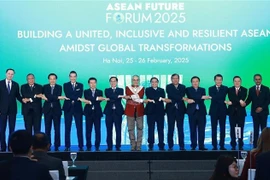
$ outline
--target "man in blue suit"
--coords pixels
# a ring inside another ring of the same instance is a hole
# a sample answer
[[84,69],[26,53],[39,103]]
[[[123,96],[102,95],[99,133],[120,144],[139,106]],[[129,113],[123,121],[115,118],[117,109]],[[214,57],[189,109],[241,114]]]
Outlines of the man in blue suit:
[[121,100],[124,96],[124,92],[123,88],[121,88],[117,87],[118,79],[117,77],[111,77],[109,80],[111,87],[106,89],[105,90],[105,95],[108,100],[104,110],[104,114],[106,115],[105,122],[106,120],[107,136],[107,144],[108,146],[107,151],[111,151],[112,149],[113,144],[112,137],[113,124],[115,125],[116,137],[116,149],[117,151],[121,151],[120,146],[121,148],[121,137],[122,117],[123,113],[124,115],[124,111]]
[[14,76],[15,72],[13,69],[7,69],[6,72],[6,77],[4,80],[0,81],[0,126],[1,146],[1,152],[5,152],[7,147],[6,142],[6,134],[7,120],[9,123],[9,133],[10,135],[14,131],[16,122],[17,106],[17,100],[21,102],[24,101],[24,103],[26,103],[25,98],[23,101],[20,94],[19,87],[18,83],[12,80]]
[[186,111],[186,107],[184,102],[185,90],[185,86],[179,83],[179,79],[180,79],[178,74],[172,74],[171,79],[172,83],[167,85],[166,88],[167,95],[170,102],[166,104],[166,110],[168,121],[168,136],[167,134],[168,141],[169,151],[172,151],[174,146],[173,137],[174,133],[175,123],[175,121],[177,125],[178,135],[180,150],[185,150],[184,137],[184,115]]
[[62,96],[62,88],[60,85],[56,84],[57,76],[56,74],[52,73],[48,74],[49,84],[44,85],[43,90],[43,95],[42,99],[46,100],[45,101],[43,106],[43,110],[45,123],[45,132],[49,138],[51,144],[51,133],[52,123],[54,124],[55,136],[54,145],[55,147],[55,151],[59,151],[60,141],[60,124],[62,112],[60,101],[65,99],[67,100],[69,99],[64,96]]
[[92,143],[91,145],[91,140],[92,128],[94,124],[95,132],[95,147],[96,151],[100,151],[99,146],[100,148],[101,134],[101,119],[103,115],[101,105],[100,106],[101,101],[106,100],[108,100],[106,98],[102,97],[104,93],[100,90],[96,88],[97,80],[96,78],[93,77],[89,78],[88,83],[90,88],[84,91],[84,95],[85,99],[84,101],[86,104],[84,108],[84,114],[86,117],[86,141],[87,151],[91,151]]
[[163,99],[165,98],[165,92],[163,88],[158,87],[159,80],[155,77],[152,77],[150,81],[151,85],[151,87],[146,88],[145,92],[147,100],[147,104],[145,109],[145,113],[147,116],[148,131],[148,135],[149,151],[153,150],[154,141],[155,123],[157,124],[158,136],[159,141],[158,146],[159,146],[159,150],[164,150],[164,118],[165,112]]
[[83,128],[82,119],[83,113],[82,104],[80,100],[81,97],[82,99],[83,89],[83,84],[78,82],[76,82],[77,77],[77,73],[75,71],[71,71],[69,75],[70,81],[64,84],[64,90],[65,96],[70,100],[65,100],[64,103],[63,107],[65,122],[65,151],[70,151],[70,145],[71,147],[70,139],[70,135],[72,122],[72,118],[74,117],[77,130],[77,135],[78,141],[79,151],[83,151]]
[[206,111],[206,107],[203,100],[212,99],[208,96],[206,96],[206,93],[204,88],[199,87],[200,79],[199,77],[195,76],[191,78],[191,80],[192,86],[187,88],[186,89],[186,94],[188,99],[189,99],[187,107],[187,113],[189,118],[190,134],[191,142],[191,146],[192,150],[195,150],[197,146],[197,137],[198,135],[199,149],[200,150],[207,150],[204,145],[205,136],[206,116],[207,112]]
[[269,113],[268,104],[269,106],[269,95],[270,97],[269,91],[269,87],[262,85],[262,76],[259,74],[255,74],[254,77],[255,86],[252,86],[249,90],[248,97],[245,102],[246,102],[246,106],[252,103],[251,108],[251,115],[253,119],[254,136],[253,143],[254,148],[258,147],[257,146],[257,142],[259,134],[259,129],[263,130],[267,125],[267,120]]
[[211,98],[211,102],[209,114],[211,118],[212,136],[212,140],[213,150],[217,150],[217,126],[219,122],[220,132],[220,141],[219,146],[220,144],[220,150],[227,150],[224,146],[225,136],[226,116],[227,112],[227,107],[225,103],[223,102],[227,99],[226,98],[228,91],[228,87],[223,85],[222,86],[223,76],[220,74],[218,74],[214,76],[215,85],[210,87],[209,88],[209,95]]

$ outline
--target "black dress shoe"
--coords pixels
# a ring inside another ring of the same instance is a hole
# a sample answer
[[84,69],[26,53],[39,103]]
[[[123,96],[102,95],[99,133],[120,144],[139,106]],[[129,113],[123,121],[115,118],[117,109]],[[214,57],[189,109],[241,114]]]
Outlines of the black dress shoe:
[[116,148],[116,151],[121,151],[121,149],[120,148]]
[[173,151],[173,148],[169,148],[168,151]]
[[6,149],[1,149],[1,152],[6,152]]
[[218,150],[217,147],[213,147],[212,150]]
[[66,147],[64,151],[71,151],[69,150],[71,149]]
[[236,150],[236,148],[234,147],[232,147],[231,150]]
[[199,148],[199,150],[203,151],[208,150],[208,149],[204,147],[200,147],[202,148]]
[[106,151],[112,151],[112,148],[107,148]]
[[97,152],[101,151],[100,150],[98,146],[95,150]]
[[161,151],[165,151],[164,147],[160,147],[159,150]]
[[224,147],[220,147],[220,150],[225,150],[223,151],[228,150]]
[[59,150],[59,148],[57,147],[55,147],[55,152],[58,152]]
[[153,151],[153,147],[149,147],[148,151]]
[[91,148],[87,148],[86,151],[91,151]]
[[183,147],[180,147],[180,151],[185,151],[187,150]]
[[242,150],[240,151],[244,150],[243,147],[239,147],[239,150]]
[[81,147],[80,146],[79,151],[83,151],[85,150]]
[[191,150],[194,151],[197,149],[194,147],[192,147]]

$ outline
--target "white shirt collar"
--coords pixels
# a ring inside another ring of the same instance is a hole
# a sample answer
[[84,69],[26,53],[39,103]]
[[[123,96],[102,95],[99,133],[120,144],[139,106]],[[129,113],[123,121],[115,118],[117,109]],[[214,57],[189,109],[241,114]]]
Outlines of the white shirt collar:
[[256,90],[257,88],[258,86],[260,90],[261,86],[261,83],[260,85],[256,85]]
[[239,90],[241,88],[239,87],[235,87],[236,90]]

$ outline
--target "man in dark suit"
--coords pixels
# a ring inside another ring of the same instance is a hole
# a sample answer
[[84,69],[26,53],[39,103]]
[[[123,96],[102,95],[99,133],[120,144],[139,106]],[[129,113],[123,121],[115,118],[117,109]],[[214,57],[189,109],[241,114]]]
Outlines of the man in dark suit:
[[[7,69],[6,72],[6,79],[0,81],[0,121],[1,151],[5,152],[7,147],[6,142],[6,132],[7,120],[9,123],[9,134],[13,134],[11,133],[14,132],[16,120],[17,108],[17,104],[16,99],[21,102],[22,102],[22,97],[21,97],[18,83],[12,80],[14,76],[15,72],[13,69]],[[23,102],[27,102],[25,100],[25,98]]]
[[262,153],[256,156],[256,171],[255,180],[269,180],[270,174],[269,168],[270,166],[270,152],[266,152]]
[[84,114],[86,117],[86,141],[87,151],[91,151],[91,145],[92,147],[91,140],[92,128],[94,124],[95,132],[95,147],[96,151],[100,151],[99,146],[100,148],[101,134],[101,119],[103,115],[101,105],[100,106],[101,101],[106,100],[106,98],[102,97],[104,93],[100,90],[96,88],[97,80],[96,78],[92,77],[88,79],[88,83],[90,88],[84,91],[85,102],[86,104],[84,108]]
[[186,107],[184,102],[185,90],[185,86],[181,84],[179,84],[179,78],[180,78],[178,74],[172,74],[171,79],[172,83],[167,85],[166,88],[167,96],[170,101],[171,102],[166,104],[166,110],[168,121],[168,136],[167,134],[169,150],[172,151],[174,146],[173,137],[174,133],[175,123],[175,121],[177,125],[178,135],[180,150],[185,150],[184,135],[184,115],[186,112]]
[[52,73],[48,74],[49,84],[45,85],[44,84],[43,91],[43,97],[42,97],[45,101],[43,106],[43,110],[45,123],[45,132],[48,136],[51,144],[51,133],[52,123],[54,124],[55,136],[54,144],[55,148],[55,151],[59,151],[60,141],[60,124],[62,112],[61,108],[60,101],[64,99],[68,100],[69,99],[64,96],[60,96],[62,95],[62,88],[61,86],[56,84],[57,76],[56,74]]
[[209,114],[211,118],[212,136],[212,140],[213,150],[217,150],[217,126],[219,122],[220,132],[220,141],[219,146],[220,144],[220,150],[226,150],[225,146],[224,148],[225,134],[226,119],[227,111],[227,107],[225,103],[223,102],[227,99],[226,98],[228,91],[228,87],[223,85],[222,86],[223,77],[220,73],[214,76],[215,85],[210,87],[209,90],[209,95],[211,98],[211,102]]
[[82,104],[80,100],[81,97],[82,99],[83,89],[83,84],[78,82],[76,82],[77,77],[77,73],[75,71],[71,71],[69,75],[70,80],[71,81],[64,84],[64,90],[65,96],[70,100],[65,100],[64,103],[63,107],[65,122],[65,151],[70,151],[70,135],[72,123],[72,118],[74,117],[77,130],[77,134],[79,150],[83,152],[83,130],[82,117],[83,113]]
[[120,146],[121,148],[121,137],[122,117],[123,113],[124,115],[124,111],[121,100],[124,96],[124,92],[123,88],[121,88],[117,87],[118,79],[117,77],[111,77],[109,80],[111,87],[106,89],[105,90],[105,95],[108,100],[104,110],[104,114],[106,115],[105,119],[107,131],[107,144],[108,146],[107,151],[111,151],[112,149],[113,144],[112,137],[113,124],[115,125],[116,137],[116,149],[117,151],[121,151]]
[[206,116],[207,112],[206,111],[206,107],[204,103],[204,99],[205,100],[211,99],[211,97],[207,96],[204,88],[199,87],[200,79],[199,77],[195,76],[191,78],[192,87],[190,87],[186,88],[186,94],[188,99],[187,112],[189,118],[190,134],[191,142],[191,146],[192,150],[195,150],[197,146],[197,135],[198,133],[199,150],[207,150],[204,145],[205,136]]
[[243,136],[246,112],[245,106],[246,106],[245,102],[244,102],[247,96],[247,89],[241,86],[241,79],[238,75],[233,78],[234,86],[230,88],[229,87],[228,94],[229,101],[225,101],[225,103],[229,105],[228,110],[230,125],[230,130],[231,142],[232,150],[236,150],[236,138],[235,127],[240,127],[241,131],[239,141],[239,150],[243,150]]
[[11,135],[9,139],[9,147],[13,154],[13,158],[11,160],[0,162],[0,179],[7,180],[52,180],[52,177],[50,176],[48,168],[41,164],[40,164],[36,161],[31,160],[30,158],[32,150],[31,145],[32,147],[32,137],[30,133],[25,130],[19,130],[11,134]]
[[34,132],[35,133],[40,132],[41,125],[42,107],[42,95],[43,89],[42,91],[42,86],[36,83],[35,82],[35,76],[31,73],[27,75],[27,84],[22,85],[21,88],[21,92],[22,98],[25,98],[27,102],[22,104],[22,112],[24,119],[25,125],[25,129],[30,133]]
[[50,144],[48,136],[44,133],[36,133],[33,137],[33,152],[32,159],[36,159],[38,162],[38,163],[42,164],[48,168],[50,170],[58,170],[59,174],[59,180],[65,180],[66,178],[63,166],[62,160],[48,155],[47,152],[50,147]]
[[158,87],[159,80],[155,77],[152,77],[150,81],[151,85],[151,87],[146,88],[145,92],[148,102],[145,109],[145,113],[147,116],[148,131],[148,135],[149,151],[152,151],[155,140],[154,136],[155,128],[155,122],[157,125],[158,137],[159,141],[158,146],[159,146],[159,150],[164,150],[164,118],[165,112],[163,99],[165,98],[165,92],[163,88]]
[[245,102],[246,102],[246,106],[252,103],[251,108],[251,115],[253,119],[254,134],[253,143],[254,148],[258,147],[257,146],[257,142],[259,134],[259,129],[263,130],[267,125],[267,120],[269,113],[268,104],[269,106],[269,95],[270,97],[269,89],[268,87],[261,84],[262,82],[262,76],[259,74],[255,74],[254,77],[255,86],[251,87],[249,90],[248,97]]

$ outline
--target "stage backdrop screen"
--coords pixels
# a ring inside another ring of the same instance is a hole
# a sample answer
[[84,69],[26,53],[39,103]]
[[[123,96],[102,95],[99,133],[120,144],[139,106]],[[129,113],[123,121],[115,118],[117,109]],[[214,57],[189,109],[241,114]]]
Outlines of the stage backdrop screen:
[[[213,78],[218,72],[224,76],[224,84],[231,87],[233,76],[238,75],[242,77],[243,86],[249,88],[254,84],[253,75],[259,72],[263,77],[263,84],[270,85],[269,71],[270,47],[270,1],[183,1],[131,1],[127,0],[115,1],[86,1],[38,1],[15,1],[0,1],[0,66],[1,78],[5,79],[5,69],[14,68],[16,72],[14,79],[21,85],[26,83],[26,75],[31,72],[35,75],[37,83],[42,84],[48,83],[47,75],[52,72],[58,75],[57,83],[62,85],[69,80],[68,76],[71,69],[78,72],[78,81],[84,84],[85,89],[89,88],[87,82],[90,77],[96,77],[98,81],[98,88],[103,90],[109,86],[108,78],[113,75],[119,77],[119,86],[124,87],[131,84],[131,76],[135,74],[139,75],[143,86],[148,87],[150,78],[154,76],[160,79],[160,86],[164,88],[170,81],[170,74],[175,73],[180,73],[180,82],[190,87],[190,78],[195,75],[201,78],[200,86],[207,89],[214,84]],[[249,143],[249,133],[253,127],[248,106],[248,114],[245,125],[245,144]],[[126,117],[123,117],[122,144],[129,144]],[[211,127],[209,115],[207,116],[206,137],[205,143],[211,144]],[[188,120],[186,116],[184,124],[186,144],[190,144]],[[102,121],[102,144],[106,144],[106,128],[103,116]],[[20,111],[17,119],[16,130],[24,127]],[[72,144],[77,145],[76,131],[73,125],[72,132]],[[62,144],[64,144],[64,120],[62,117],[61,134]],[[226,143],[229,144],[229,126],[227,118],[226,131]],[[144,140],[142,144],[147,144],[147,125],[145,120]],[[167,132],[167,126],[165,122],[165,136]],[[211,102],[206,102],[208,109]],[[175,134],[175,142],[177,142],[177,134]],[[41,129],[44,130],[44,122]]]

